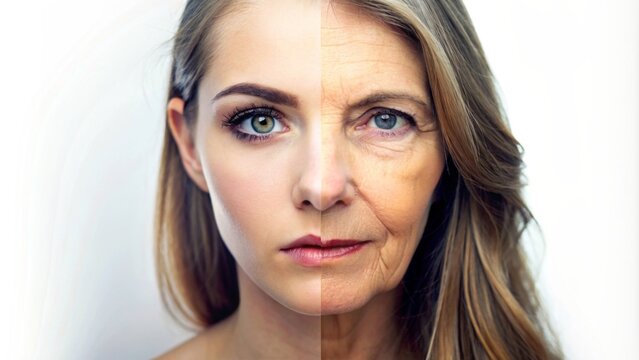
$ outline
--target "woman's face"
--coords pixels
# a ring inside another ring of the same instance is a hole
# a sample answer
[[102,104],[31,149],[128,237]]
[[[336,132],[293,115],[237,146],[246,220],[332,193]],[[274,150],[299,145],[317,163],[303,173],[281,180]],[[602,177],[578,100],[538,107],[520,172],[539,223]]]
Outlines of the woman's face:
[[199,88],[195,145],[221,235],[243,272],[272,299],[297,312],[311,314],[337,314],[361,307],[376,295],[396,288],[404,274],[424,229],[433,192],[443,170],[443,154],[428,95],[424,66],[414,46],[383,24],[348,6],[310,1],[287,0],[283,1],[256,1],[226,15],[217,25],[215,55]]

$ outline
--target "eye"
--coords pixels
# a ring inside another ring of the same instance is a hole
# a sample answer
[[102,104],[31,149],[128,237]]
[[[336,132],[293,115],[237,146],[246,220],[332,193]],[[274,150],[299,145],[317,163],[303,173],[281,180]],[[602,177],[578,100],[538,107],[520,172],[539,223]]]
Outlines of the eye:
[[372,128],[376,128],[382,130],[393,130],[400,129],[408,125],[415,124],[411,116],[395,110],[388,109],[384,109],[376,112],[371,118],[366,125]]
[[390,114],[378,114],[373,117],[372,121],[375,126],[381,129],[383,129],[388,130],[393,128],[397,124],[398,120],[396,115]]
[[240,140],[250,142],[266,141],[277,133],[287,131],[287,128],[280,119],[283,117],[278,111],[268,106],[259,107],[253,106],[245,109],[237,109],[231,114],[225,117],[222,125],[229,128],[234,135]]
[[265,114],[266,115],[255,115],[249,116],[242,120],[237,126],[237,130],[248,134],[257,135],[261,135],[268,134],[272,132],[278,132],[283,130],[283,127],[280,121],[275,118],[274,116]]

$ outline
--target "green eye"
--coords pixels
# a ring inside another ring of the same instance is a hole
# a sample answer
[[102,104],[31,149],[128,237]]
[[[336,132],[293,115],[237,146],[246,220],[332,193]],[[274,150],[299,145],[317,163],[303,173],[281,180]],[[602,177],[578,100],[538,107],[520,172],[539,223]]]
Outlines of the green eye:
[[396,116],[392,114],[379,114],[374,117],[374,122],[377,127],[381,129],[385,129],[386,130],[391,129],[396,125],[397,121],[397,116]]
[[252,118],[251,122],[251,126],[255,132],[262,134],[271,132],[275,126],[275,122],[272,116],[265,115],[257,115]]

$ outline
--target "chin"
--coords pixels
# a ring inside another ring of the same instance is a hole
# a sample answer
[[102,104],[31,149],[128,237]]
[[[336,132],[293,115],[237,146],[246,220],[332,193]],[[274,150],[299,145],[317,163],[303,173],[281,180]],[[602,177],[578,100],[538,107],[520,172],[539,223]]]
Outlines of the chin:
[[337,279],[323,279],[322,284],[322,296],[321,301],[322,315],[333,315],[344,314],[366,308],[371,304],[373,310],[376,306],[384,303],[394,305],[397,300],[397,283],[393,281],[381,284],[364,280],[356,281],[334,281]]
[[321,305],[318,303],[316,304],[307,304],[295,305],[287,306],[288,309],[297,313],[301,315],[309,316],[318,317],[322,315]]
[[339,287],[332,287],[322,283],[321,311],[322,315],[334,315],[348,313],[363,307],[367,304],[371,297],[364,291],[362,291],[356,287],[351,287],[350,289],[346,289]]
[[324,302],[323,300],[322,305],[321,315],[324,316],[344,314],[354,311],[360,308],[362,306],[358,306],[351,303],[345,302],[331,302],[333,301]]
[[279,299],[276,299],[280,304],[290,310],[303,315],[314,316],[319,316],[322,314],[321,295],[321,286],[319,280],[303,285],[292,286],[284,291]]

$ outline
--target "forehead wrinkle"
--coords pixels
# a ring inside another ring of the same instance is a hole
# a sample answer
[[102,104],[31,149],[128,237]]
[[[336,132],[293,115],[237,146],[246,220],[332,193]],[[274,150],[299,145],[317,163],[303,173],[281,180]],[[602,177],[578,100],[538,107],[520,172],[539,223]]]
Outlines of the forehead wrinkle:
[[[354,102],[377,92],[408,92],[425,99],[426,104],[431,104],[423,60],[419,51],[398,29],[374,17],[359,7],[335,1],[330,4],[322,15],[321,49],[322,53],[322,110],[334,114],[348,110]],[[396,77],[378,76],[384,73],[395,72],[414,72],[416,66],[420,66],[421,79]],[[406,61],[406,57],[398,54],[406,54],[407,50],[415,56],[415,61]]]
[[355,107],[362,107],[356,104],[369,97],[379,95],[379,99],[375,99],[374,103],[380,103],[402,101],[410,101],[414,103],[418,106],[423,106],[425,110],[429,110],[432,105],[431,100],[427,92],[425,82],[400,84],[396,82],[390,83],[383,83],[379,80],[369,76],[366,72],[361,74],[353,74],[349,77],[339,76],[327,82],[324,78],[321,85],[322,97],[322,103],[333,105],[341,109],[349,109]]
[[[354,31],[344,28],[338,31],[332,31],[328,34],[322,33],[321,39],[322,57],[322,63],[336,63],[339,65],[346,64],[346,62],[355,64],[371,62],[385,63],[405,67],[409,65],[404,62],[394,61],[390,60],[384,55],[392,52],[401,52],[407,49],[415,54],[417,58],[421,58],[419,52],[406,39],[395,33],[391,34],[387,32],[393,28],[384,25],[384,28],[380,29],[375,26],[367,26],[366,29],[375,29],[375,31],[368,31],[360,36],[361,31]],[[340,50],[345,47],[347,50]]]
[[333,86],[329,86],[328,88],[323,80],[321,85],[322,99],[322,115],[338,115],[338,117],[342,117],[342,109],[344,109],[343,105],[348,104],[349,98],[351,96],[351,92],[347,91],[347,90],[344,84],[344,79],[340,77],[339,84],[335,84],[334,86],[339,88],[340,90],[333,89]]

